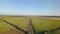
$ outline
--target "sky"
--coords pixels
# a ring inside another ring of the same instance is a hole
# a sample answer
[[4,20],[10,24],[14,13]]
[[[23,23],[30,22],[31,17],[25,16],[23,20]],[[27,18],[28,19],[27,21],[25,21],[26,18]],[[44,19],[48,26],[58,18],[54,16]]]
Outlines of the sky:
[[38,15],[51,16],[60,16],[60,0],[0,0],[0,15]]

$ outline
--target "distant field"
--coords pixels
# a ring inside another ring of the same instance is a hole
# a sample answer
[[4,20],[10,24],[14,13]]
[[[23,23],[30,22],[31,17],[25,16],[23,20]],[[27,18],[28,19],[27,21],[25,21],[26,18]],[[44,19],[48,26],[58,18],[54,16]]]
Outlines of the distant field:
[[60,20],[60,18],[48,18],[46,19],[56,20]]
[[[37,33],[45,31],[50,31],[59,27],[60,27],[60,18],[54,18],[50,17],[52,18],[46,17],[30,17],[32,21],[33,26],[35,33],[39,34]],[[28,17],[13,17],[3,16],[5,17],[0,17],[0,32],[4,32],[10,30],[11,28],[15,29],[13,27],[1,20],[2,19],[3,19],[11,23],[16,25],[22,29],[23,29],[28,32],[28,26],[29,22],[28,24],[29,20],[28,22]],[[58,31],[54,31],[47,34],[60,34],[60,30],[56,30]]]

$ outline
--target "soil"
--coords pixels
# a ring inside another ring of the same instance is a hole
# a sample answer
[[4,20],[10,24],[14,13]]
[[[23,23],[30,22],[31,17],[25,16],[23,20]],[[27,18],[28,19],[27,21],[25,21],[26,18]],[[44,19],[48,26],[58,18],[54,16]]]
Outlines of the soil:
[[4,32],[0,32],[0,34],[24,34],[24,33],[15,29],[11,29],[8,31]]

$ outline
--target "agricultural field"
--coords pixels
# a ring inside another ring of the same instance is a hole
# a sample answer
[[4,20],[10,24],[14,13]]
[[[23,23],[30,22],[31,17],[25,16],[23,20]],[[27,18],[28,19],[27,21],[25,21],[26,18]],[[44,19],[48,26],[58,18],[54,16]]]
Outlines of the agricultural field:
[[[24,32],[27,32],[29,34],[29,29],[33,30],[33,33],[36,34],[60,34],[60,18],[52,17],[24,17],[18,16],[19,17],[9,16],[1,16],[0,19],[0,34],[8,34],[8,33],[13,34],[24,34]],[[29,18],[31,19],[32,26],[31,24],[32,27],[33,25],[32,29],[30,28],[29,27],[30,22],[29,24]],[[7,20],[7,24],[6,22]],[[5,21],[4,22],[4,20],[5,20]],[[9,23],[8,24],[8,22],[9,22]],[[19,28],[20,28],[20,29],[19,30]],[[11,33],[11,31],[12,31],[12,32]],[[5,32],[6,32],[7,33],[5,33]]]
[[[60,34],[60,33],[57,33],[57,32],[60,32],[60,18],[48,18],[47,16],[46,18],[43,17],[43,18],[40,18],[40,17],[35,17],[35,18],[33,17],[33,18],[31,18],[32,19],[32,23],[34,27],[35,33],[41,33],[41,32],[43,33],[43,32],[47,32],[48,34]],[[50,31],[52,31],[51,33]],[[49,33],[48,32],[49,32]]]
[[[0,32],[10,31],[11,30],[14,31],[12,34],[14,33],[14,34],[21,34],[18,32],[18,30],[16,30],[16,28],[18,29],[17,27],[19,27],[21,31],[22,29],[24,29],[24,31],[26,31],[27,32],[28,31],[28,19],[26,17],[7,17],[8,16],[0,17]],[[9,22],[9,23],[4,22],[2,19],[6,20],[7,22]],[[9,23],[15,24],[11,26]],[[15,30],[16,30],[16,33],[15,33]],[[14,25],[16,25],[15,27]],[[11,32],[9,32],[11,34]],[[16,27],[16,28],[13,28]],[[13,26],[14,26],[14,27]],[[8,33],[8,32],[7,32]],[[4,34],[5,34],[5,33]]]
[[20,27],[25,30],[28,31],[27,28],[28,30],[28,21],[27,17],[5,17],[2,19],[9,21],[7,22],[11,22],[13,24],[18,25],[16,26]]

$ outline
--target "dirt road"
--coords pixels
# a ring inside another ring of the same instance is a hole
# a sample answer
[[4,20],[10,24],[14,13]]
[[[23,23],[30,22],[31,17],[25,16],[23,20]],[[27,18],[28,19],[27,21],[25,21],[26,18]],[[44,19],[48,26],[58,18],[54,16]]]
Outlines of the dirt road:
[[29,25],[28,23],[29,27],[28,25],[29,29],[29,34],[34,34],[34,28],[33,27],[31,18],[29,18]]

